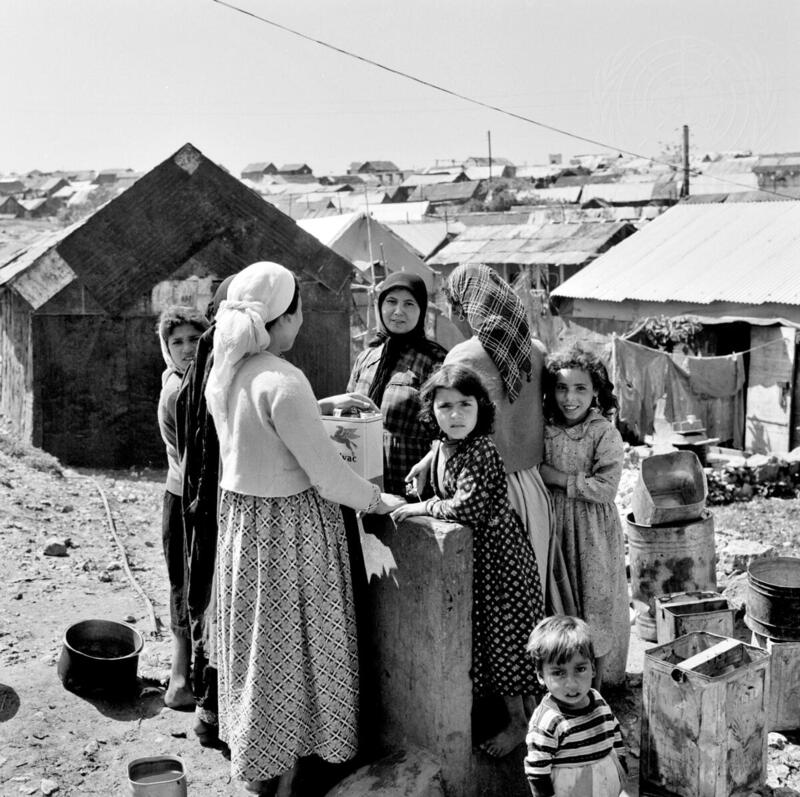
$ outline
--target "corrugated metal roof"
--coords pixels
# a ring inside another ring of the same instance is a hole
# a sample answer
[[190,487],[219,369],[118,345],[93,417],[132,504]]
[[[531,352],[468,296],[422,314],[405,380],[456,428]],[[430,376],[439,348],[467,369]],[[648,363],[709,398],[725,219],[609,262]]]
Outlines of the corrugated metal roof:
[[517,166],[516,171],[516,176],[520,178],[541,179],[557,176],[563,169],[562,165],[547,164],[541,165]]
[[386,191],[379,189],[377,190],[370,190],[366,193],[362,190],[347,192],[337,192],[331,196],[331,201],[338,210],[363,211],[369,208],[370,212],[376,207],[385,202],[386,198]]
[[757,171],[792,170],[796,170],[800,169],[800,153],[794,152],[792,153],[786,153],[763,155],[759,156],[757,163],[752,167]]
[[412,222],[419,221],[427,214],[430,207],[430,203],[426,201],[408,202],[403,203],[391,202],[387,202],[376,205],[370,205],[370,214],[377,220],[385,223],[390,222]]
[[517,193],[517,197],[526,201],[530,201],[534,200],[543,202],[566,203],[577,203],[580,197],[582,189],[580,185],[571,186],[535,189],[520,189]]
[[474,196],[481,186],[480,181],[462,181],[464,182],[440,184],[425,186],[419,186],[414,190],[409,198],[412,201],[420,201],[425,200],[433,202],[456,201],[462,201],[470,199]]
[[468,179],[473,181],[480,180],[487,180],[491,178],[499,178],[505,174],[507,170],[511,169],[511,174],[513,174],[513,166],[501,164],[493,163],[491,167],[487,166],[473,166],[465,168],[465,172]]
[[553,291],[554,297],[591,299],[612,302],[635,301],[673,301],[705,304],[722,301],[750,304],[775,303],[799,305],[800,299],[800,201],[754,203],[682,204],[669,209],[634,235],[618,244]]
[[728,194],[725,202],[729,203],[740,202],[763,202],[790,201],[800,199],[800,188],[796,187],[790,187],[786,188],[778,188],[774,191],[768,190],[759,190]]
[[689,190],[690,196],[725,193],[729,194],[746,192],[758,189],[757,175],[752,171],[738,172],[721,172],[717,173],[709,171],[703,174],[690,176],[689,183]]
[[419,186],[432,185],[446,183],[454,183],[462,172],[453,173],[451,172],[433,172],[431,173],[415,173],[406,177],[400,185],[406,188],[413,188]]
[[634,227],[626,222],[587,222],[575,224],[566,224],[546,222],[539,224],[471,226],[428,261],[432,265],[447,265],[469,263],[501,264],[512,263],[533,265],[546,264],[562,264],[581,265],[592,259],[618,235],[632,234]]
[[670,182],[666,184],[659,182],[654,181],[650,182],[625,182],[588,184],[584,185],[580,201],[584,203],[591,199],[600,198],[616,204],[629,204],[633,202],[647,202],[657,198],[668,199],[677,199],[677,192],[675,184]]
[[258,172],[264,172],[268,169],[271,168],[275,169],[276,168],[272,162],[257,162],[246,165],[242,171],[243,174],[247,173]]
[[37,209],[43,205],[48,201],[48,198],[44,197],[39,198],[24,200],[19,200],[19,204],[27,210],[32,211]]

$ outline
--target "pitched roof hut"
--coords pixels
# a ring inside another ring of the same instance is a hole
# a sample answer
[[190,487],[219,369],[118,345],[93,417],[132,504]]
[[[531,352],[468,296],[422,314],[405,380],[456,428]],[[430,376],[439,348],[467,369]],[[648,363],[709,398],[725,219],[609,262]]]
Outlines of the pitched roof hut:
[[0,266],[0,411],[23,437],[71,464],[118,467],[163,462],[163,449],[155,419],[163,362],[154,330],[158,313],[166,304],[179,303],[205,308],[217,282],[257,260],[278,260],[296,273],[301,282],[305,314],[305,327],[290,358],[304,369],[318,394],[340,391],[349,373],[349,312],[352,266],[188,143],[123,193],[86,219],[9,256]]

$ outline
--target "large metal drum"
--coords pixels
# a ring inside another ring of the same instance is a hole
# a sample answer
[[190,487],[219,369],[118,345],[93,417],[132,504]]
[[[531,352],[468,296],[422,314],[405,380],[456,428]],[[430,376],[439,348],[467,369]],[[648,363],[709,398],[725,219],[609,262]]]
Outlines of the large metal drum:
[[745,622],[755,632],[775,641],[790,642],[800,641],[800,558],[788,557],[777,557],[753,561],[748,568],[748,587]]
[[632,512],[626,517],[630,564],[632,596],[636,613],[635,625],[640,638],[656,642],[655,597],[669,593],[711,590],[716,592],[716,562],[713,515],[706,509],[699,519],[668,525],[649,526],[635,522]]

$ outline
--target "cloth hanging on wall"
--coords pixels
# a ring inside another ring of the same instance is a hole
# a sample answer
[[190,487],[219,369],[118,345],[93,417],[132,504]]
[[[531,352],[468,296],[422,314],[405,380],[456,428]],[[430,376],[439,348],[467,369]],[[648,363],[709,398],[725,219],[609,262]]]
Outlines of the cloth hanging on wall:
[[666,397],[665,412],[666,419],[671,422],[684,419],[691,414],[700,419],[709,437],[716,437],[723,441],[732,440],[735,448],[742,448],[744,443],[744,389],[745,373],[742,353],[738,353],[723,357],[693,357],[654,350],[615,336],[612,342],[613,379],[620,402],[619,420],[622,427],[628,429],[639,439],[653,432],[656,403],[660,397]]

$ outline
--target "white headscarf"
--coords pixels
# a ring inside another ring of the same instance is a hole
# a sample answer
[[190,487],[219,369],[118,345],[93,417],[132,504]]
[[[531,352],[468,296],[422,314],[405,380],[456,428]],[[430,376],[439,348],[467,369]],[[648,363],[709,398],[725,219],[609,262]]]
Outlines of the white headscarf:
[[292,301],[295,291],[295,279],[293,273],[282,265],[271,262],[257,262],[247,267],[235,276],[228,286],[227,298],[220,303],[216,317],[213,350],[213,363],[207,384],[205,394],[208,407],[216,423],[224,423],[227,418],[228,392],[238,367],[245,357],[266,350],[270,343],[270,336],[264,325],[278,318],[285,313]]

